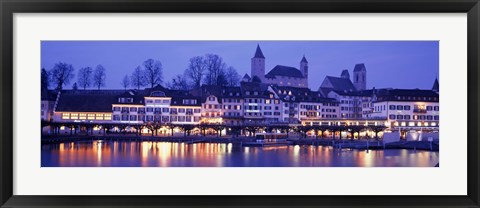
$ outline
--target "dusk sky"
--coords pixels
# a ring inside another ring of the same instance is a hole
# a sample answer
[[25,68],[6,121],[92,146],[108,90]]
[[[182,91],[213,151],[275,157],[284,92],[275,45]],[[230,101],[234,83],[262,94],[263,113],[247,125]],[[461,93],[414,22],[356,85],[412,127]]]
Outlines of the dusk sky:
[[[126,74],[130,75],[135,68],[149,58],[160,60],[163,66],[164,83],[171,80],[173,76],[183,73],[187,66],[190,58],[211,53],[220,55],[228,66],[234,66],[242,78],[246,72],[250,75],[251,65],[250,61],[254,54],[257,44],[259,44],[266,59],[266,74],[277,65],[283,65],[299,68],[299,62],[304,54],[309,63],[309,87],[316,91],[326,75],[339,77],[342,69],[348,69],[352,78],[354,64],[364,63],[367,69],[367,88],[384,88],[389,87],[411,89],[415,88],[424,89],[431,89],[439,70],[439,41],[42,41],[41,54],[41,67],[49,70],[58,62],[65,62],[73,65],[75,69],[75,76],[80,68],[89,66],[94,68],[99,64],[103,65],[106,69],[107,76],[105,89],[122,89],[120,82]],[[77,81],[76,76],[69,85],[64,89],[70,89],[72,84]]]

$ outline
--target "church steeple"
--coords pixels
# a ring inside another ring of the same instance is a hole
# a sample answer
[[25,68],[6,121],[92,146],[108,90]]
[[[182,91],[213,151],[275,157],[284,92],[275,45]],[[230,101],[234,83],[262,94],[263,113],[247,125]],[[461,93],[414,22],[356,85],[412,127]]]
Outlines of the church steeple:
[[261,58],[265,59],[265,58],[261,49],[258,43],[257,46],[255,54],[253,58]]
[[265,58],[261,49],[260,48],[259,44],[257,44],[257,46],[255,54],[253,58],[251,58],[251,77],[252,81],[255,77],[258,77],[259,80],[263,82],[265,78]]
[[305,55],[303,55],[303,57],[301,61],[301,63],[308,63],[308,62],[305,57]]
[[367,78],[367,71],[365,65],[362,63],[358,64],[356,64],[353,71],[353,83],[356,89],[357,90],[359,91],[366,90]]
[[308,87],[308,62],[305,57],[305,54],[301,60],[300,65],[300,71],[302,74],[304,78],[304,84],[303,82],[304,87]]

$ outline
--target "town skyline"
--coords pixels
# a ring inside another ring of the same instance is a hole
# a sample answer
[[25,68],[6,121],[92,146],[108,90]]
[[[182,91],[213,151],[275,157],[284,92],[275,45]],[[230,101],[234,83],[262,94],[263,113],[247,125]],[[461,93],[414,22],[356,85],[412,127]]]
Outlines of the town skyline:
[[[100,64],[106,68],[106,85],[101,89],[122,89],[121,82],[124,75],[130,75],[137,66],[142,65],[143,61],[152,58],[160,61],[163,66],[163,86],[178,74],[182,74],[187,67],[190,58],[211,53],[219,55],[227,65],[235,68],[241,78],[246,74],[250,75],[251,63],[250,59],[254,56],[255,49],[259,44],[265,56],[265,63],[267,72],[277,65],[291,66],[297,68],[304,54],[309,63],[309,88],[316,91],[326,76],[339,76],[343,69],[347,69],[351,74],[356,63],[364,63],[368,72],[368,89],[377,88],[431,89],[433,82],[438,76],[439,46],[437,41],[42,41],[42,67],[49,71],[57,62],[65,62],[73,65],[75,77],[81,67],[94,67]],[[76,77],[63,89],[70,89],[77,78]]]

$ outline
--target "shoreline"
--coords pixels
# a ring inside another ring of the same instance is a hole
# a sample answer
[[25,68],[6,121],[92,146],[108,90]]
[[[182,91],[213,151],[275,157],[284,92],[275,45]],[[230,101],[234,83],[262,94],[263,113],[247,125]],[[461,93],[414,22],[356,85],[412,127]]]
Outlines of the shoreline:
[[[238,146],[247,146],[246,143],[252,143],[256,142],[256,137],[206,137],[192,136],[182,137],[168,136],[168,137],[128,135],[58,135],[52,136],[42,136],[41,141],[41,145],[56,144],[70,142],[89,142],[97,140],[108,141],[139,142],[147,141],[156,142],[162,142],[185,143],[193,144],[198,143],[231,143]],[[439,142],[437,141],[432,142],[424,141],[406,141],[404,140],[385,144],[385,146],[381,140],[364,140],[338,139],[298,138],[290,138],[286,140],[290,143],[278,145],[280,146],[297,145],[332,146],[333,148],[344,149],[374,150],[391,149],[408,149],[434,151],[439,151]],[[264,145],[260,145],[261,148]]]

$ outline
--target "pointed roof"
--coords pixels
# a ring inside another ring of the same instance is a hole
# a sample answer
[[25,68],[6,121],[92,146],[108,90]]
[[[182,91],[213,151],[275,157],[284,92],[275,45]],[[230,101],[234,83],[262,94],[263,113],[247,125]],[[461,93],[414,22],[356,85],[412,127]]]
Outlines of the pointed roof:
[[433,85],[432,89],[433,91],[437,91],[438,93],[439,89],[439,83],[437,78],[436,78]]
[[341,78],[344,78],[349,79],[350,77],[349,73],[347,69],[344,69],[341,73]]
[[257,44],[256,52],[255,53],[254,58],[263,58],[263,59],[265,58],[261,49],[260,48],[259,44]]
[[362,71],[366,71],[366,67],[365,67],[364,63],[358,63],[360,64],[356,64],[353,71],[355,72]]
[[306,61],[305,55],[304,55],[301,61],[301,63],[308,63],[307,59]]
[[332,87],[332,89],[340,91],[356,91],[356,90],[351,80],[342,78],[334,77],[330,76],[326,76],[325,79],[327,79],[330,83]]
[[271,71],[265,75],[265,77],[270,78],[274,78],[277,76],[293,77],[300,78],[304,78],[304,77],[301,72],[301,71],[296,68],[287,66],[277,65]]
[[250,80],[251,79],[249,75],[246,73],[242,79],[246,80]]

